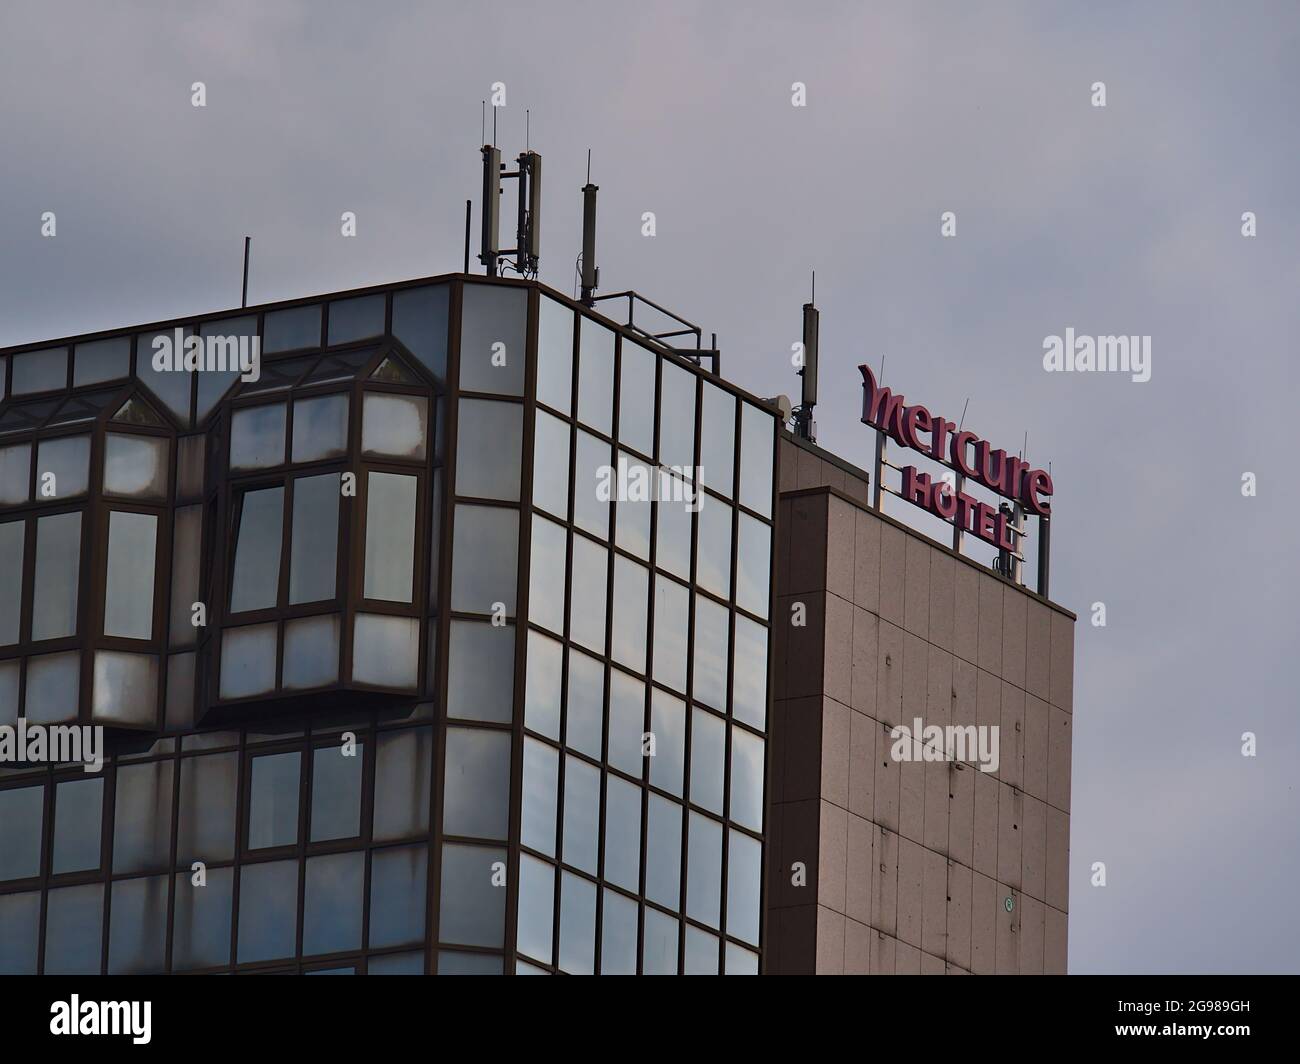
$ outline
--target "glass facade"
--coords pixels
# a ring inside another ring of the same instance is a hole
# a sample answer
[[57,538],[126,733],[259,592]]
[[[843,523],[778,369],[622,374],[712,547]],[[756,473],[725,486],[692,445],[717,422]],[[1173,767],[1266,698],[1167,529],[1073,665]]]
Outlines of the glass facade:
[[[103,724],[108,730],[104,768],[0,762],[0,972],[281,971],[330,974],[755,973],[760,967],[776,414],[703,371],[533,283],[450,278],[0,355],[0,722]],[[259,372],[211,357],[240,343],[261,343]],[[169,342],[208,361],[158,368]]]

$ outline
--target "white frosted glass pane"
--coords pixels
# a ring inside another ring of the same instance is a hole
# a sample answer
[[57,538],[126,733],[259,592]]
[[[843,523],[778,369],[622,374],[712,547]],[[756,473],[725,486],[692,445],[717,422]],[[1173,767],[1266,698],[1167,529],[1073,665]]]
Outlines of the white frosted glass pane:
[[523,408],[521,404],[467,399],[461,399],[458,413],[456,473],[456,492],[462,496],[514,501],[519,500],[520,486]]
[[80,653],[73,651],[28,658],[24,712],[29,722],[43,724],[72,720],[78,715],[79,703]]
[[266,624],[229,629],[223,632],[220,677],[220,697],[224,699],[240,698],[267,692],[274,688],[276,663],[276,624]]
[[285,457],[285,429],[286,415],[284,403],[276,403],[235,410],[230,423],[230,468],[236,470],[268,467],[283,464]]
[[104,635],[145,640],[152,638],[153,626],[157,528],[157,516],[113,510],[109,515],[104,624]]
[[519,512],[514,508],[456,505],[454,512],[452,567],[452,610],[485,614],[495,612],[497,603],[502,604],[507,615],[513,615],[515,609],[518,559]]
[[0,505],[19,505],[28,501],[30,495],[31,449],[30,443],[0,448]]
[[160,438],[108,433],[106,437],[104,465],[104,489],[106,493],[149,498],[160,498],[166,495],[168,470],[168,441]]
[[395,688],[413,688],[417,683],[419,644],[419,619],[371,614],[358,614],[355,620],[353,649],[352,678],[355,682]]
[[349,400],[345,394],[320,396],[296,401],[293,409],[292,462],[304,462],[325,459],[343,454],[346,449]]
[[94,664],[92,715],[96,721],[124,724],[153,724],[157,718],[158,658],[153,655],[134,654],[102,650],[95,653]]
[[424,457],[428,433],[426,400],[420,397],[371,392],[363,397],[362,450],[368,455],[384,455],[420,459]]
[[524,289],[492,284],[467,284],[463,287],[460,347],[460,386],[462,390],[517,395],[522,394],[526,359],[527,293]]
[[282,686],[287,689],[304,689],[336,683],[338,676],[339,633],[339,616],[332,614],[295,619],[285,623]]
[[367,515],[364,572],[364,598],[407,603],[412,602],[417,484],[416,477],[376,472],[370,472],[367,479]]
[[84,494],[88,487],[89,461],[89,437],[84,435],[45,440],[38,442],[36,478],[37,500],[59,500],[71,498]]

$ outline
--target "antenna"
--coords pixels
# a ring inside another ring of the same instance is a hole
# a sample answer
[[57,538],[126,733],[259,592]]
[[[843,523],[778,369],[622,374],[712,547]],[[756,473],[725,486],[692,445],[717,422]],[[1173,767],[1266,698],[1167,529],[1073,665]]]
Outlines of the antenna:
[[244,247],[243,272],[242,287],[241,308],[247,308],[248,283],[251,242],[251,237],[246,236]]
[[464,253],[464,257],[463,272],[468,274],[469,270],[470,245],[471,233],[471,221],[472,201],[467,199],[466,203],[465,222]]
[[815,426],[813,420],[813,410],[817,401],[819,353],[819,312],[815,305],[815,270],[812,285],[812,300],[803,305],[803,324],[802,339],[804,358],[803,365],[799,371],[802,380],[801,405],[795,413],[795,435],[815,443]]
[[599,272],[595,262],[596,220],[597,195],[599,188],[591,183],[590,172],[591,150],[588,149],[587,182],[581,190],[584,198],[581,277],[581,302],[588,307],[594,306],[594,294],[599,284]]
[[481,249],[479,258],[488,276],[496,276],[498,260],[501,254],[499,244],[501,160],[500,150],[491,145],[485,144],[481,150],[483,162],[483,189],[482,194]]

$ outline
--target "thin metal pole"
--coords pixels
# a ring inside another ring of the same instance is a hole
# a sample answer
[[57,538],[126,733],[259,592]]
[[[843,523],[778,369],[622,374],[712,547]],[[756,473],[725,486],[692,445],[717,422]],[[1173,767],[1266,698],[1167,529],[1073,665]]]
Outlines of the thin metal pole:
[[243,273],[241,304],[241,308],[247,308],[248,283],[251,237],[246,236],[244,248]]
[[468,274],[469,270],[470,244],[471,234],[471,217],[472,201],[468,198],[466,202],[463,273]]

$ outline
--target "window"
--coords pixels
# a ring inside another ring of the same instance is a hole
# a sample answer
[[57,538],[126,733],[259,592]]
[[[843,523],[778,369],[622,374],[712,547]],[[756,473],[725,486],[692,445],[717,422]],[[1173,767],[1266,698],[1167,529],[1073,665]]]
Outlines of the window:
[[578,420],[608,437],[612,432],[612,417],[615,333],[589,317],[581,315],[578,384]]
[[104,476],[103,487],[104,493],[156,500],[165,499],[169,472],[169,447],[166,438],[108,433],[105,439]]
[[282,486],[244,492],[240,498],[236,521],[236,539],[230,607],[231,614],[274,607],[278,600],[284,493]]
[[646,456],[653,456],[656,355],[644,347],[625,339],[622,344],[620,378],[619,421],[619,443]]
[[349,401],[346,395],[339,394],[300,399],[293,404],[292,460],[297,463],[340,457],[346,453]]
[[363,398],[362,421],[362,453],[367,456],[389,456],[419,460],[424,458],[428,435],[427,400],[419,397],[368,391]]
[[462,390],[521,396],[523,389],[526,349],[527,293],[525,289],[506,286],[470,283],[463,286],[460,346],[460,386]]
[[566,415],[570,414],[572,395],[572,364],[574,312],[556,301],[542,296],[539,300],[537,395],[538,401]]
[[[464,398],[459,404],[456,482],[457,493],[462,496],[514,501],[519,500],[522,439],[522,405]],[[547,461],[554,461],[554,456],[548,454]],[[564,450],[567,455],[567,439]]]
[[152,639],[155,602],[154,594],[158,519],[155,515],[112,510],[109,514],[104,615],[104,635],[143,640]]
[[334,599],[336,591],[337,543],[339,522],[340,479],[337,473],[294,479],[289,576],[289,604],[296,604]]
[[775,428],[773,415],[747,403],[742,403],[741,430],[741,462],[739,499],[743,505],[765,517],[771,517],[773,486],[773,450],[775,443]]
[[691,372],[664,358],[662,365],[659,424],[659,463],[692,476],[695,454],[695,408],[696,376]]
[[38,518],[37,522],[34,585],[41,593],[33,595],[31,640],[36,641],[76,635],[81,541],[81,515],[78,511]]
[[364,598],[406,603],[412,602],[418,481],[416,477],[372,471],[367,476],[367,506],[364,569]]
[[285,460],[285,433],[286,411],[283,403],[257,405],[237,410],[231,415],[230,430],[230,468],[234,471],[280,466]]
[[251,762],[251,777],[248,822],[248,849],[253,850],[294,845],[298,838],[299,806],[299,785],[302,757],[301,751],[255,756]]

